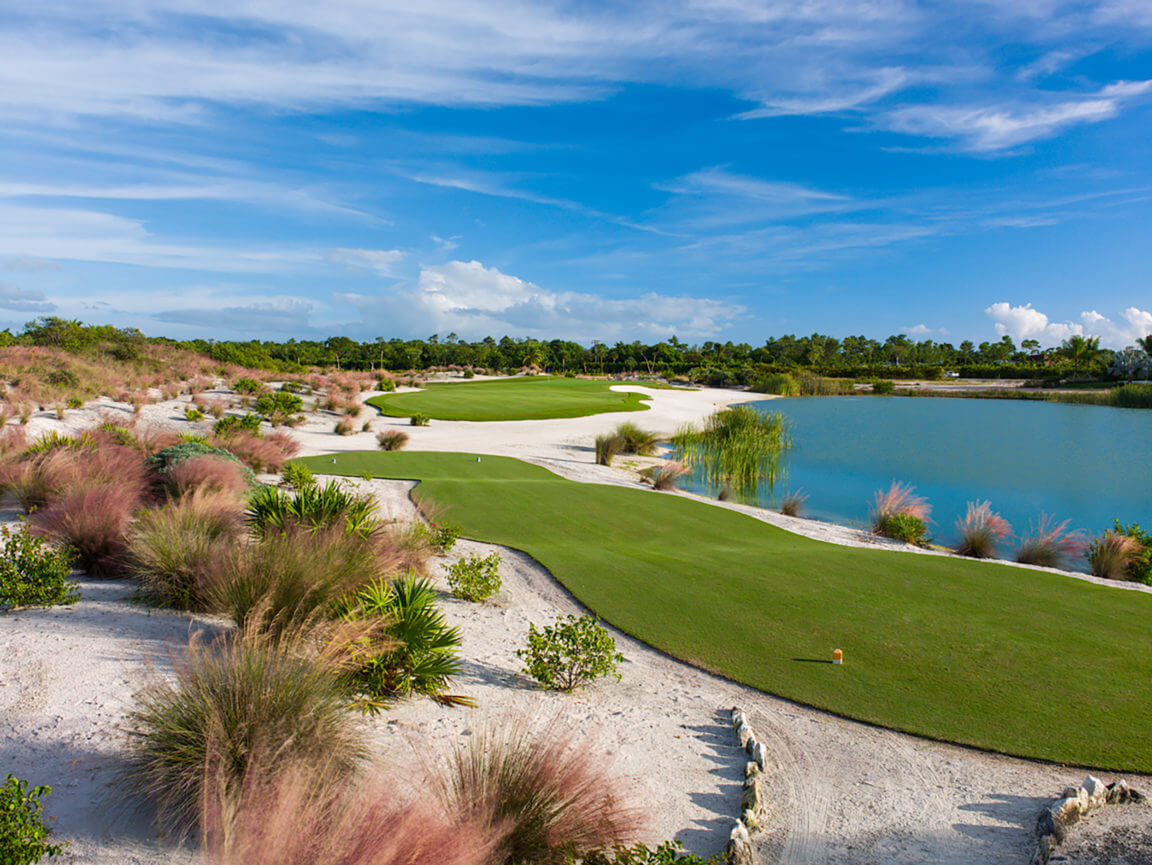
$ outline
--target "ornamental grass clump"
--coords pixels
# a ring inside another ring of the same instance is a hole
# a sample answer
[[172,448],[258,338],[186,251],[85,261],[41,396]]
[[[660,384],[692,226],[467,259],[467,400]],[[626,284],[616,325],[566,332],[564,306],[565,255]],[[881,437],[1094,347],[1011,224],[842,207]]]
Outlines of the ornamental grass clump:
[[876,534],[909,543],[920,544],[926,540],[926,526],[932,510],[926,499],[915,494],[914,486],[894,481],[888,489],[877,491],[870,513],[872,531]]
[[448,693],[451,680],[464,669],[458,653],[462,640],[459,628],[449,626],[438,604],[438,593],[429,581],[410,571],[399,578],[377,578],[343,601],[341,612],[346,619],[380,624],[382,636],[393,644],[385,649],[371,648],[353,653],[353,667],[346,678],[350,688],[362,697],[358,704],[367,713],[375,713],[402,699],[418,695],[426,696],[443,705],[476,705],[469,697]]
[[499,571],[501,560],[499,553],[494,552],[485,557],[470,555],[451,564],[447,569],[447,581],[454,595],[466,601],[484,601],[500,590],[502,583]]
[[216,571],[237,546],[245,528],[243,504],[232,492],[200,488],[159,508],[142,512],[134,524],[129,537],[125,571],[140,582],[144,596],[154,605],[192,611],[213,610],[212,595]]
[[600,752],[593,743],[562,734],[554,725],[535,733],[522,722],[489,725],[472,736],[451,755],[440,792],[445,811],[485,821],[490,831],[503,838],[491,861],[495,865],[519,865],[526,862],[553,865],[573,862],[597,850],[622,846],[632,841],[643,825],[640,810],[632,806],[618,776],[611,772],[609,755]]
[[621,451],[622,441],[617,435],[609,433],[596,436],[595,443],[595,454],[596,464],[606,466],[611,466],[613,458]]
[[809,497],[807,493],[802,490],[795,490],[784,495],[781,500],[780,505],[780,513],[787,516],[798,517],[802,515],[806,503]]
[[44,607],[76,603],[80,597],[77,581],[71,579],[71,551],[46,548],[41,540],[23,531],[12,531],[5,526],[0,528],[0,598],[0,611],[21,607]]
[[708,418],[703,427],[683,426],[672,438],[673,456],[691,471],[698,472],[705,483],[715,487],[726,487],[745,499],[755,501],[762,482],[772,490],[780,474],[780,456],[790,448],[792,443],[786,420],[781,413],[764,414],[745,405],[718,411]]
[[1012,528],[1008,521],[992,510],[988,500],[967,503],[966,517],[956,522],[956,529],[960,539],[953,550],[960,555],[976,558],[995,558],[998,546],[1013,535]]
[[383,451],[397,451],[402,449],[409,441],[409,435],[401,430],[388,429],[377,433],[378,448]]
[[418,798],[397,802],[395,771],[380,767],[352,776],[336,767],[310,765],[310,761],[277,761],[260,755],[250,762],[237,793],[212,770],[200,811],[208,865],[484,865],[491,865],[502,831],[488,830],[486,821],[449,814]]
[[1023,538],[1016,557],[1016,562],[1055,568],[1062,568],[1072,566],[1084,556],[1088,546],[1087,540],[1081,531],[1068,531],[1070,519],[1057,523],[1047,514],[1042,514],[1037,523],[1030,527],[1029,534]]
[[517,654],[524,663],[523,671],[545,688],[550,690],[571,691],[601,677],[610,676],[620,681],[617,665],[623,661],[623,655],[617,652],[614,637],[591,615],[582,616],[568,615],[541,629],[530,623],[527,648],[518,650]]
[[206,643],[195,635],[183,656],[175,661],[173,678],[158,679],[140,692],[128,719],[128,749],[125,780],[129,790],[156,806],[164,825],[181,832],[192,828],[210,785],[214,801],[234,804],[243,789],[251,762],[257,754],[273,764],[284,763],[349,776],[360,766],[366,754],[364,736],[351,710],[341,675],[346,646],[332,644],[332,650],[320,651],[311,634],[295,633],[277,641],[251,628]]
[[665,460],[659,464],[641,470],[640,474],[659,491],[667,491],[675,489],[676,482],[689,471],[683,463],[673,460]]
[[1092,573],[1097,576],[1114,580],[1126,580],[1130,578],[1133,564],[1137,561],[1143,549],[1137,539],[1126,534],[1111,530],[1105,532],[1102,536],[1092,539],[1088,546],[1087,558]]
[[650,431],[644,430],[634,423],[626,421],[617,425],[613,435],[618,439],[620,452],[625,454],[646,455],[651,455],[660,439],[658,434]]
[[27,520],[28,531],[36,536],[47,538],[74,551],[76,565],[91,576],[113,577],[121,565],[127,546],[127,533],[133,514],[142,501],[142,490],[129,484],[99,483],[60,493],[47,504],[33,512]]
[[170,467],[164,477],[164,484],[173,496],[180,497],[197,489],[238,494],[250,488],[252,478],[250,470],[234,458],[224,458],[214,455],[204,455],[183,460]]

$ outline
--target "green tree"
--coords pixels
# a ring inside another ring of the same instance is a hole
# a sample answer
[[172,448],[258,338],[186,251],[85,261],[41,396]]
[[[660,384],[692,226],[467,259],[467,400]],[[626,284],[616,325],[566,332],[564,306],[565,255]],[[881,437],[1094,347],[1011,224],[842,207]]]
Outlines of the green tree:
[[1061,356],[1067,358],[1072,364],[1073,372],[1077,373],[1082,366],[1089,366],[1101,356],[1102,352],[1099,347],[1099,337],[1086,337],[1076,334],[1063,341],[1060,351]]

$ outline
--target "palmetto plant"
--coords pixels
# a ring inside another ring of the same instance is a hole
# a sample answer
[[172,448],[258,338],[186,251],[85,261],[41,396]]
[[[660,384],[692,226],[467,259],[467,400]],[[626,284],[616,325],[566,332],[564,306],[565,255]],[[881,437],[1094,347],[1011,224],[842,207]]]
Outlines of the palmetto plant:
[[287,493],[270,486],[259,488],[249,500],[248,519],[255,533],[264,534],[270,531],[283,531],[295,525],[315,530],[342,525],[349,531],[367,535],[378,527],[379,523],[375,516],[375,505],[370,497],[359,495],[333,481],[321,486],[309,486]]
[[1060,354],[1072,362],[1074,372],[1078,372],[1082,365],[1089,365],[1101,355],[1101,350],[1099,346],[1100,337],[1085,337],[1076,333],[1064,341],[1060,349]]
[[394,648],[366,653],[350,676],[352,686],[363,694],[362,707],[368,713],[379,711],[393,701],[420,694],[425,695],[444,705],[475,705],[470,698],[447,693],[451,678],[459,674],[463,666],[457,654],[461,641],[460,629],[449,626],[437,605],[438,593],[430,582],[410,571],[397,579],[375,581],[358,592],[345,603],[346,616],[359,619],[379,618],[385,622],[382,635],[396,642]]

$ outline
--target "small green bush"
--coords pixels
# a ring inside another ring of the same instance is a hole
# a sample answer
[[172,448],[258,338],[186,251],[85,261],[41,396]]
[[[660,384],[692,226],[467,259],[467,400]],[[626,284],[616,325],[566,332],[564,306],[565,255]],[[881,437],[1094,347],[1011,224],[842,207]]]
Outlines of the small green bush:
[[42,799],[51,793],[51,787],[43,785],[28,790],[25,782],[8,773],[4,784],[0,789],[0,863],[7,865],[33,865],[46,857],[51,858],[62,854],[67,843],[54,844],[47,841],[53,830],[44,823]]
[[1128,580],[1152,586],[1152,533],[1142,530],[1138,522],[1127,525],[1122,524],[1119,520],[1114,520],[1114,529],[1116,533],[1125,535],[1135,540],[1140,546],[1140,550],[1136,552],[1128,567],[1126,576]]
[[467,379],[471,379],[475,377],[475,372],[471,369],[466,369],[463,374],[463,378]]
[[393,392],[397,389],[395,383],[392,379],[386,378],[382,378],[377,380],[376,385],[376,390],[383,392]]
[[799,392],[799,387],[793,376],[787,373],[770,373],[756,380],[753,384],[751,389],[756,392],[786,396],[797,396]]
[[72,409],[81,409],[83,406],[83,400],[77,396],[71,396],[66,401],[67,408]]
[[426,414],[417,412],[410,417],[410,426],[428,426],[430,418]]
[[237,380],[232,388],[238,393],[243,394],[254,395],[262,392],[264,388],[261,383],[251,378],[245,377]]
[[872,390],[874,394],[881,395],[889,395],[894,393],[895,389],[895,382],[888,380],[878,380],[872,383]]
[[915,545],[923,545],[926,540],[927,529],[925,523],[916,516],[906,513],[894,513],[883,517],[878,524],[878,533],[884,536]]
[[316,482],[315,475],[309,467],[299,462],[289,462],[282,471],[282,484],[298,490],[315,486]]
[[27,606],[47,607],[58,604],[71,604],[79,600],[80,596],[77,582],[69,578],[71,571],[71,555],[68,551],[45,548],[42,540],[22,531],[12,532],[6,527],[1,527],[0,534],[4,541],[0,554],[0,611]]
[[203,412],[195,408],[189,408],[185,410],[185,419],[190,422],[195,422],[203,420],[204,416]]
[[517,654],[524,662],[524,672],[544,687],[551,690],[570,691],[600,677],[613,675],[618,682],[621,676],[617,671],[617,664],[623,661],[623,655],[616,652],[615,639],[591,614],[580,617],[569,615],[542,629],[537,629],[534,623],[530,624],[527,649],[518,650]]
[[303,409],[303,402],[301,397],[291,393],[279,391],[272,393],[265,393],[258,397],[255,404],[255,411],[274,425],[278,425]]
[[502,584],[498,569],[502,558],[498,553],[494,552],[486,557],[471,555],[448,566],[447,580],[454,595],[467,601],[484,601],[500,590]]
[[185,441],[161,450],[147,458],[146,465],[152,471],[162,475],[167,474],[172,467],[188,459],[208,455],[230,460],[243,465],[245,478],[249,484],[254,483],[255,476],[251,469],[246,466],[229,450],[212,447],[197,437],[187,436]]
[[[725,860],[718,857],[703,858],[694,854],[683,854],[680,841],[667,841],[653,849],[641,844],[628,848],[617,848],[611,851],[592,851],[583,855],[578,861],[583,865],[721,865]],[[566,865],[576,865],[577,861],[574,857],[570,857]]]
[[429,544],[435,553],[443,555],[451,551],[459,537],[461,533],[461,527],[454,524],[433,524],[430,529]]
[[260,426],[262,419],[259,414],[248,413],[242,416],[227,415],[214,422],[214,434],[221,436],[225,436],[240,432],[248,432],[258,435],[260,431]]

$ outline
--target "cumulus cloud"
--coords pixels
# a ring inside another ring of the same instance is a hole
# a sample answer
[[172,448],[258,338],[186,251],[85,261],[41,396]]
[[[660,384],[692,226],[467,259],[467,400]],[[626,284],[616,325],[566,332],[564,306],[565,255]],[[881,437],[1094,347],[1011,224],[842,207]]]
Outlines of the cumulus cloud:
[[932,334],[946,335],[950,332],[945,328],[932,328],[923,323],[920,323],[904,329],[906,334],[914,336],[926,336]]
[[56,310],[56,305],[47,299],[43,293],[37,290],[25,290],[13,285],[0,283],[0,308],[11,310],[45,313]]
[[432,328],[441,332],[453,331],[470,337],[512,333],[520,335],[582,339],[666,338],[673,333],[686,338],[714,338],[746,313],[742,306],[712,299],[651,293],[629,298],[614,298],[588,293],[551,291],[477,261],[451,261],[443,265],[423,267],[415,283],[378,296],[343,294],[336,299],[358,307],[366,320],[402,318],[412,330]]
[[1028,304],[1013,306],[1007,302],[997,302],[985,309],[985,314],[993,320],[997,333],[1011,336],[1017,340],[1032,338],[1046,344],[1056,344],[1074,335],[1098,337],[1102,345],[1113,348],[1120,348],[1132,343],[1135,339],[1152,332],[1152,313],[1132,306],[1121,313],[1122,322],[1116,322],[1095,310],[1081,311],[1078,321],[1053,321],[1044,313]]

